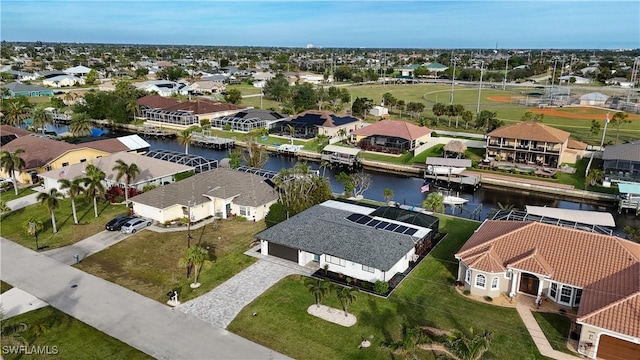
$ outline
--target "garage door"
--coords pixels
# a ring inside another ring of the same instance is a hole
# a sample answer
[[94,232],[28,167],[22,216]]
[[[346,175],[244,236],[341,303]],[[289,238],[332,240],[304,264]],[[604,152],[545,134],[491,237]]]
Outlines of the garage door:
[[602,335],[599,341],[597,355],[598,359],[610,360],[631,359],[640,359],[640,344],[636,344],[609,336],[605,335]]
[[299,250],[282,245],[272,243],[268,243],[268,254],[274,256],[284,259],[292,261],[298,263],[298,251]]

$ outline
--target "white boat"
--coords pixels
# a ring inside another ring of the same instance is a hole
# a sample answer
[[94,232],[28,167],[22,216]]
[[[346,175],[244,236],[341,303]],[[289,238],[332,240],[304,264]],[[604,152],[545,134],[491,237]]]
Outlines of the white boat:
[[458,175],[467,169],[464,167],[440,166],[436,165],[428,165],[427,167],[427,171],[429,174],[436,175],[446,175],[444,176],[453,175]]
[[443,204],[447,205],[454,206],[462,205],[468,202],[468,200],[460,197],[450,195],[446,195],[443,199]]

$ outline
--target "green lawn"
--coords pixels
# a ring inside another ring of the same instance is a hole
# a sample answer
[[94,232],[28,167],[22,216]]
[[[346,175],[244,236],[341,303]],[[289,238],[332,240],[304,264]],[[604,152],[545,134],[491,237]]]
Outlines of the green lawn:
[[36,204],[3,215],[0,223],[2,236],[31,249],[35,249],[35,237],[26,233],[29,218],[34,217],[42,222],[44,228],[38,235],[39,246],[49,249],[70,245],[104,230],[105,224],[115,216],[128,213],[128,209],[123,205],[112,205],[107,202],[98,202],[99,217],[95,219],[92,201],[82,198],[76,200],[76,204],[79,224],[74,224],[71,205],[71,201],[67,199],[60,200],[60,205],[55,214],[58,232],[54,234],[52,227],[50,214],[44,205]]
[[[27,326],[26,330],[19,334],[27,343],[21,342],[15,337],[7,337],[2,339],[3,348],[2,355],[4,359],[51,359],[55,358],[66,359],[153,359],[140,351],[102,332],[51,307],[46,307],[13,317],[2,322],[2,327],[23,323]],[[40,347],[49,351],[50,355],[28,355],[10,354],[4,347],[10,345],[27,345],[27,348]]]
[[571,319],[566,316],[554,313],[540,312],[532,311],[533,315],[540,326],[547,339],[555,350],[570,354],[576,354],[567,349],[566,342],[568,338],[571,327]]
[[[493,332],[493,343],[483,359],[542,359],[515,309],[499,307],[471,300],[458,294],[453,287],[457,272],[457,263],[452,256],[479,225],[475,222],[442,216],[440,227],[449,234],[432,252],[405,280],[388,299],[362,293],[349,308],[349,312],[355,315],[359,321],[353,327],[347,328],[324,321],[307,314],[305,309],[315,301],[305,287],[301,276],[291,276],[281,281],[249,305],[245,307],[228,328],[244,337],[270,347],[289,356],[299,359],[389,359],[402,358],[379,346],[382,342],[399,339],[403,325],[411,326],[418,325],[466,331],[473,327],[477,332],[486,329]],[[365,349],[356,348],[363,338],[372,337],[372,347]],[[415,356],[426,359],[437,359],[437,354],[421,351]],[[340,307],[334,295],[322,302],[330,306]]]
[[5,281],[0,281],[0,293],[4,293],[14,287],[9,284],[4,282]]
[[177,288],[182,302],[204,294],[250,265],[256,260],[243,254],[254,240],[253,235],[265,228],[264,222],[240,222],[224,219],[216,231],[211,224],[192,231],[193,236],[192,244],[199,244],[205,248],[209,246],[212,263],[202,271],[198,279],[202,286],[197,289],[191,289],[188,285],[194,281],[186,279],[186,269],[177,266],[183,250],[187,247],[186,231],[161,233],[157,233],[150,230],[141,231],[121,242],[83,260],[77,267],[82,270],[120,285],[157,301],[166,302],[166,292]]
[[17,197],[13,188],[14,187],[12,187],[1,193],[0,194],[0,200],[7,202],[21,197],[33,194],[35,192],[31,189],[38,186],[39,185],[34,185],[32,186],[20,188],[18,189],[18,193]]

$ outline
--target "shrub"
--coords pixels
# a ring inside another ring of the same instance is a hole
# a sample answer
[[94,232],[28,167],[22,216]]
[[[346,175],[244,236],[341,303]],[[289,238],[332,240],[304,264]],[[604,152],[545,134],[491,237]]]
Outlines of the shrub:
[[243,216],[237,215],[235,218],[236,221],[241,222],[246,222],[247,220],[247,218]]
[[470,296],[470,290],[466,289],[468,290],[464,290],[463,294],[468,296],[469,294]]
[[351,284],[352,280],[352,278],[348,277],[346,278],[346,282],[349,286]]
[[210,125],[210,119],[203,119],[199,121],[201,122],[200,123],[201,127],[205,127]]
[[492,302],[493,298],[492,300],[492,297],[488,296],[484,296],[484,300],[488,302]]
[[379,280],[374,283],[374,291],[379,294],[385,294],[387,293],[389,289],[389,285],[388,282],[384,282]]
[[158,187],[154,184],[148,184],[144,186],[143,185],[142,192],[145,192],[150,191]]
[[121,202],[120,198],[124,200],[124,189],[118,186],[110,186],[112,187],[108,188],[105,194],[105,198],[111,203]]
[[196,174],[195,173],[195,172],[190,170],[190,171],[181,172],[174,175],[174,179],[175,181],[179,181],[190,177]]

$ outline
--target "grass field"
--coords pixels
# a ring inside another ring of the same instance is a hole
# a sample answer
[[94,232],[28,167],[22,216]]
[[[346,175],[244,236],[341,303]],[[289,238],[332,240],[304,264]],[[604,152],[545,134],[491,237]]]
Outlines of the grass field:
[[43,223],[43,230],[39,232],[38,237],[39,246],[48,250],[59,247],[70,245],[104,230],[105,224],[115,216],[128,213],[128,209],[123,205],[112,205],[107,202],[98,202],[98,209],[99,217],[95,219],[92,201],[81,198],[76,200],[76,206],[79,224],[74,224],[71,205],[71,201],[67,199],[60,200],[60,206],[55,212],[58,233],[53,234],[50,213],[44,205],[36,204],[2,215],[1,228],[2,236],[28,248],[35,249],[35,237],[26,232],[28,221],[32,216]]
[[[147,359],[153,359],[136,349],[102,332],[51,307],[45,307],[2,321],[2,327],[14,325],[22,323],[26,325],[26,330],[14,336],[2,337],[3,348],[2,355],[5,360],[20,359],[120,359],[124,360]],[[5,350],[5,346],[27,345],[28,349],[35,347],[41,347],[48,350],[50,354],[12,354]]]
[[[349,312],[355,315],[359,321],[353,327],[347,328],[324,321],[307,314],[306,309],[314,302],[313,297],[304,286],[304,277],[294,276],[284,279],[242,310],[228,328],[235,333],[298,359],[387,359],[406,358],[379,346],[384,342],[400,340],[402,326],[426,326],[467,331],[472,328],[479,332],[486,329],[493,332],[493,339],[489,352],[482,358],[491,359],[542,359],[515,309],[503,308],[472,300],[458,294],[453,287],[458,267],[453,255],[477,227],[478,223],[447,217],[441,217],[440,227],[449,234],[432,252],[405,280],[395,291],[388,300],[362,293],[357,295],[357,299],[349,308]],[[418,349],[413,357],[423,359],[434,359],[441,358],[438,354]],[[327,305],[339,308],[339,304],[333,295],[322,302]],[[363,338],[371,339],[372,346],[365,349],[357,349]]]
[[533,311],[532,313],[547,338],[554,349],[566,353],[576,355],[567,348],[565,344],[569,336],[572,321],[567,316],[551,313]]
[[199,244],[204,247],[208,246],[212,263],[200,273],[199,280],[202,286],[193,290],[188,285],[194,281],[186,279],[186,269],[177,266],[183,250],[187,247],[186,231],[159,233],[148,230],[139,232],[123,241],[83,260],[77,267],[82,270],[120,285],[157,301],[166,301],[166,293],[173,289],[177,289],[183,302],[204,294],[253,263],[255,259],[243,254],[254,240],[253,235],[265,228],[264,222],[240,222],[224,219],[217,230],[210,224],[192,231],[193,236],[192,244]]

